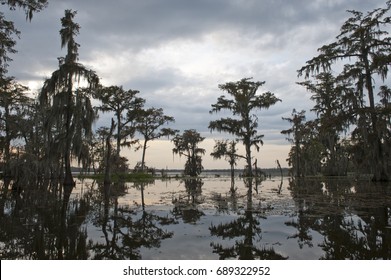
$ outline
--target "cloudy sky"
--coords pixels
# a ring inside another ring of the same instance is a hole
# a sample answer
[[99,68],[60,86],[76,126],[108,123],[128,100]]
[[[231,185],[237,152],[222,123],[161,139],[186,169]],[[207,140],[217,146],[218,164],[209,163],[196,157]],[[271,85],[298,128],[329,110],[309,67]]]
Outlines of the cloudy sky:
[[[21,34],[9,73],[22,83],[29,86],[32,91],[38,91],[44,81],[58,66],[58,57],[66,55],[60,47],[60,20],[66,9],[77,10],[75,21],[82,27],[76,40],[80,45],[80,62],[96,71],[104,86],[121,85],[126,89],[138,89],[141,97],[147,99],[147,106],[163,107],[165,113],[174,117],[176,121],[173,127],[177,129],[196,129],[209,139],[204,144],[208,154],[212,152],[213,140],[222,136],[217,133],[210,133],[207,128],[210,121],[222,116],[209,114],[212,105],[222,93],[217,85],[247,77],[266,82],[259,92],[271,91],[283,101],[267,110],[258,112],[261,133],[265,135],[264,140],[265,144],[257,156],[261,167],[275,167],[276,158],[285,166],[289,144],[279,132],[290,127],[282,118],[290,116],[293,108],[309,111],[312,106],[308,93],[295,83],[300,81],[296,71],[317,54],[316,50],[323,45],[334,41],[340,27],[349,15],[346,10],[370,11],[378,7],[384,7],[385,0],[193,0],[115,0],[111,1],[97,0],[49,0],[48,8],[34,15],[32,22],[27,22],[23,11],[6,11],[6,6],[0,6],[8,19],[14,21]],[[161,168],[182,166],[183,162],[172,158],[171,149],[169,143],[157,142],[146,152],[152,165]],[[205,168],[229,167],[223,162],[217,162],[206,159]],[[95,126],[108,125],[108,118],[102,117]]]

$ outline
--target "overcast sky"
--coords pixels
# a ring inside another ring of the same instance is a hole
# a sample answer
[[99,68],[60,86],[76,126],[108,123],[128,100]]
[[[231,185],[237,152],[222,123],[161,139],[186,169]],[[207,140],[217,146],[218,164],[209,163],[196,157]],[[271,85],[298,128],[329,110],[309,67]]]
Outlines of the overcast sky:
[[[96,71],[105,86],[116,85],[140,91],[140,96],[147,100],[147,106],[163,107],[165,113],[174,117],[176,121],[173,127],[177,129],[197,129],[204,136],[211,138],[221,137],[216,133],[211,134],[207,129],[209,121],[222,116],[209,114],[212,105],[222,93],[218,88],[220,84],[251,76],[256,81],[266,82],[259,92],[270,91],[283,101],[265,111],[258,112],[261,133],[265,135],[263,151],[265,155],[267,147],[281,147],[281,152],[286,154],[289,145],[280,132],[290,126],[280,118],[290,116],[293,108],[309,111],[313,105],[306,90],[295,83],[300,81],[295,71],[304,66],[306,61],[317,55],[317,49],[323,45],[334,41],[342,24],[349,16],[346,10],[368,11],[385,6],[385,0],[242,0],[82,0],[49,0],[48,8],[34,15],[32,22],[27,22],[23,10],[5,11],[6,6],[0,6],[9,20],[13,20],[21,35],[16,47],[18,51],[9,69],[9,74],[36,92],[58,66],[58,57],[65,56],[66,50],[60,48],[60,18],[64,16],[65,9],[77,10],[75,21],[82,27],[76,40],[80,45],[79,53],[80,62]],[[109,125],[104,117],[96,126]],[[286,158],[278,158],[284,165]],[[274,158],[264,165],[272,165]]]

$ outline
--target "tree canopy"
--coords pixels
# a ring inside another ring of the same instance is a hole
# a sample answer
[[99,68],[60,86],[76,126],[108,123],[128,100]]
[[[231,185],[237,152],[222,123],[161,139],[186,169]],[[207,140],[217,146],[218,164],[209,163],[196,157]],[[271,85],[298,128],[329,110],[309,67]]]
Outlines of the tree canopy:
[[[386,1],[386,8],[377,8],[366,13],[352,10],[348,11],[351,16],[342,25],[340,32],[335,41],[318,49],[319,55],[306,62],[306,65],[298,70],[298,75],[309,79],[311,74],[317,74],[326,73],[332,70],[334,66],[338,66],[339,62],[344,63],[342,70],[335,79],[345,85],[349,84],[354,85],[353,95],[349,92],[343,91],[336,92],[340,96],[346,100],[350,97],[350,105],[348,113],[358,123],[369,123],[368,128],[357,130],[357,133],[366,133],[361,135],[362,138],[368,140],[371,144],[369,148],[371,152],[371,160],[374,167],[373,174],[374,172],[373,180],[378,181],[389,181],[390,175],[388,164],[390,157],[385,144],[390,141],[384,138],[385,134],[379,131],[379,114],[375,100],[375,90],[381,88],[376,82],[380,83],[385,81],[391,61],[391,39],[387,28],[391,22],[391,18],[389,14],[391,7],[391,1]],[[366,96],[369,102],[369,106],[366,105],[364,99]],[[311,84],[306,84],[307,89]],[[311,90],[317,90],[313,86]],[[344,107],[345,112],[347,107]]]
[[195,176],[199,175],[203,169],[202,162],[202,157],[205,153],[205,149],[199,147],[199,143],[201,143],[205,138],[200,135],[200,133],[193,129],[188,129],[190,130],[186,130],[181,134],[176,134],[172,141],[174,144],[173,153],[182,156],[186,156],[185,173],[186,175]]
[[250,80],[253,78],[244,78],[236,82],[230,82],[218,85],[220,89],[228,94],[228,96],[222,94],[218,99],[216,104],[212,104],[212,109],[209,113],[217,113],[223,110],[231,111],[233,116],[209,122],[209,129],[221,132],[226,132],[237,137],[237,140],[244,144],[246,151],[247,171],[248,175],[252,176],[252,161],[251,148],[255,147],[258,152],[262,142],[263,135],[258,133],[258,117],[254,112],[258,110],[267,109],[271,106],[280,101],[274,94],[268,91],[261,94],[257,93],[259,87],[265,84],[265,82],[255,82]]
[[[79,45],[75,40],[75,36],[78,35],[80,28],[78,24],[73,21],[77,11],[66,10],[64,16],[61,20],[62,28],[60,31],[62,48],[66,47],[67,51],[66,56],[59,58],[59,69],[53,72],[50,78],[46,80],[40,94],[39,99],[41,105],[47,112],[47,118],[45,130],[45,134],[49,142],[54,143],[51,149],[62,150],[60,154],[65,163],[65,170],[64,187],[71,189],[74,184],[71,169],[71,154],[76,155],[80,160],[87,155],[88,149],[87,145],[92,135],[92,124],[96,116],[91,103],[92,91],[99,87],[99,79],[96,73],[78,62],[78,51]],[[82,88],[78,86],[82,78],[87,82],[87,88]],[[49,150],[47,156],[50,158],[56,157],[57,153]]]

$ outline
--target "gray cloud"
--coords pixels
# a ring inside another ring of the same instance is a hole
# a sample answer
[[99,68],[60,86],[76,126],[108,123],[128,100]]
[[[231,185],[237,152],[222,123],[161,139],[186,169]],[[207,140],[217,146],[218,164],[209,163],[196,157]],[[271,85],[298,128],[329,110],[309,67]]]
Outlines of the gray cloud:
[[369,1],[353,0],[300,0],[296,1],[280,0],[268,1],[246,0],[199,0],[195,1],[173,0],[114,1],[92,0],[72,0],[56,1],[52,0],[47,9],[35,15],[32,22],[26,22],[23,11],[4,12],[22,33],[17,45],[18,52],[11,65],[9,73],[22,82],[37,86],[57,68],[57,57],[65,55],[65,50],[60,49],[60,20],[66,8],[78,11],[75,21],[81,25],[80,35],[76,39],[80,46],[80,62],[96,71],[105,85],[121,85],[127,89],[138,89],[142,97],[146,98],[148,106],[162,107],[168,115],[174,116],[176,120],[175,127],[182,130],[192,128],[203,132],[210,137],[218,137],[218,134],[210,134],[207,128],[209,121],[221,116],[208,114],[211,106],[222,93],[218,88],[218,84],[250,77],[266,83],[259,91],[273,91],[283,101],[259,114],[261,133],[265,133],[265,140],[281,143],[286,140],[278,132],[290,126],[280,118],[290,116],[293,108],[309,110],[312,105],[308,93],[298,85],[297,70],[316,54],[317,48],[334,40],[341,25],[348,17],[346,10],[368,11],[384,5],[384,0]]

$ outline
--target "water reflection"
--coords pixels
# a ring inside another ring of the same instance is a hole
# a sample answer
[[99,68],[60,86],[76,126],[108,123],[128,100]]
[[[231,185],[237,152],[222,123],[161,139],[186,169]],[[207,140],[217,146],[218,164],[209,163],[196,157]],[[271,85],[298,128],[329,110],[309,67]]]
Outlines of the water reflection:
[[87,247],[87,236],[86,229],[83,225],[84,218],[89,210],[89,204],[85,197],[69,202],[66,197],[62,201],[41,192],[35,192],[27,195],[23,198],[19,196],[2,196],[2,214],[0,218],[1,228],[0,232],[1,250],[1,259],[87,259],[90,257]]
[[[216,242],[212,242],[211,245],[213,252],[219,255],[219,259],[244,259],[248,260],[261,259],[285,259],[282,255],[278,254],[271,248],[259,248],[254,240],[259,241],[262,237],[262,232],[260,220],[264,218],[259,215],[255,210],[253,206],[253,197],[252,193],[253,189],[253,180],[251,178],[245,180],[245,184],[247,189],[247,204],[244,213],[240,215],[235,220],[225,224],[221,223],[217,226],[213,225],[209,228],[212,236],[217,236],[224,240],[226,239],[235,240],[233,245],[224,246],[221,244]],[[256,190],[258,193],[259,182],[255,182],[256,186]]]
[[390,186],[360,181],[352,181],[344,179],[330,179],[328,180],[290,180],[290,188],[297,207],[296,216],[286,225],[296,227],[297,233],[290,238],[296,238],[301,249],[304,245],[313,246],[310,230],[322,233],[323,240],[319,245],[324,251],[323,259],[389,259],[391,255],[391,226],[390,215],[391,211],[390,196]]
[[183,182],[186,190],[186,195],[184,196],[179,195],[178,197],[173,197],[173,204],[174,206],[171,213],[175,219],[182,219],[184,223],[195,224],[201,217],[205,215],[202,210],[199,210],[198,207],[203,201],[202,194],[202,190],[203,182],[201,178],[186,178],[181,182]]
[[93,253],[93,259],[141,259],[140,248],[143,247],[149,248],[154,247],[159,247],[161,240],[172,237],[173,233],[162,229],[159,225],[165,225],[175,222],[167,217],[161,217],[145,210],[144,190],[146,186],[154,182],[147,182],[135,183],[132,187],[140,191],[141,195],[141,209],[131,209],[125,206],[119,206],[118,201],[118,188],[121,190],[125,188],[125,184],[103,185],[104,193],[104,206],[103,215],[99,215],[93,225],[101,227],[105,242],[103,243],[97,241],[90,246]]
[[89,180],[78,183],[72,194],[63,195],[41,190],[24,190],[19,194],[3,192],[0,197],[0,259],[7,259],[187,259],[389,259],[391,255],[391,187],[364,181],[341,179],[293,179],[256,181],[220,177],[215,178],[172,180],[158,180],[136,183],[120,183],[105,185]]

